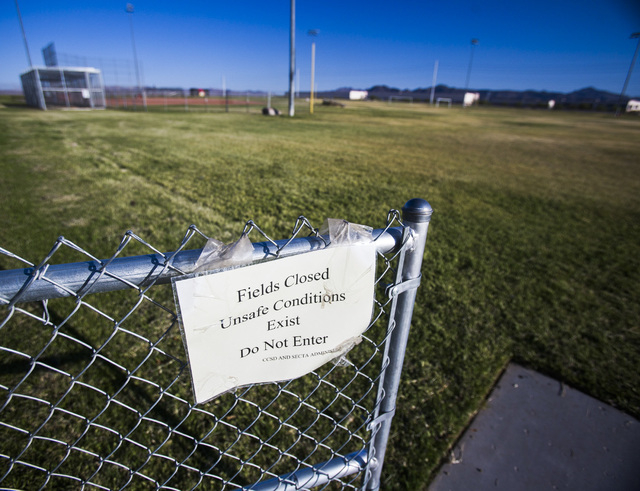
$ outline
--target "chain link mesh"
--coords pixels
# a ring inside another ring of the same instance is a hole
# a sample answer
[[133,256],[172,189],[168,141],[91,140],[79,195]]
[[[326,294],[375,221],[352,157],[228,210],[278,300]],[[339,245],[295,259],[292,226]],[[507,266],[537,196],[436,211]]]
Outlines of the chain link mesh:
[[[238,489],[357,452],[368,453],[372,435],[369,428],[377,406],[377,385],[384,367],[383,353],[391,301],[384,288],[395,281],[397,258],[402,248],[388,257],[379,253],[374,316],[361,342],[338,363],[330,363],[305,376],[294,380],[239,388],[205,404],[194,405],[189,372],[170,285],[151,282],[142,286],[128,283],[129,289],[92,295],[93,278],[76,290],[57,284],[70,296],[36,302],[18,303],[35,279],[48,282],[47,268],[68,249],[100,264],[97,277],[113,275],[108,266],[134,243],[165,258],[158,268],[170,269],[172,255],[184,249],[195,236],[206,237],[194,225],[187,232],[175,253],[163,254],[134,233],[128,231],[111,259],[100,261],[72,242],[61,237],[38,266],[0,247],[1,264],[10,268],[32,268],[33,273],[13,298],[0,298],[0,484],[4,487],[27,489],[94,489]],[[363,471],[325,483],[321,489],[361,488],[366,478]],[[304,217],[300,217],[280,251],[302,233],[319,234]],[[397,211],[388,215],[386,227],[402,226]],[[255,231],[276,244],[250,220],[243,233]]]

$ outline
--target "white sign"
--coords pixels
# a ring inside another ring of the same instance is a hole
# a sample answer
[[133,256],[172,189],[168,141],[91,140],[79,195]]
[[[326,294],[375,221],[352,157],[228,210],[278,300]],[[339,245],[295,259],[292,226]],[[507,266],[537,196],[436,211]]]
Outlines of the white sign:
[[349,93],[349,99],[352,100],[365,100],[368,96],[368,91],[355,90],[351,90]]
[[300,377],[343,354],[357,343],[370,322],[373,309],[376,252],[373,244],[334,247],[236,269],[192,277],[173,279],[192,376],[196,403],[205,402],[229,390],[242,385],[280,381]]

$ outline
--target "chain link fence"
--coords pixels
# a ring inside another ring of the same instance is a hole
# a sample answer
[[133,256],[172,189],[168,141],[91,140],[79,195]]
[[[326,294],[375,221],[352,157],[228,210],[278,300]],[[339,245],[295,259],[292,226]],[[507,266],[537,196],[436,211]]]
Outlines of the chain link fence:
[[229,91],[225,94],[219,93],[208,95],[193,95],[188,91],[181,89],[144,89],[144,96],[139,89],[106,87],[106,106],[111,109],[138,111],[175,113],[179,112],[202,113],[241,113],[264,114],[264,109],[270,107],[278,111],[270,115],[284,114],[287,107],[287,97],[280,95],[271,95],[266,92],[251,92]]
[[[373,230],[378,256],[374,315],[359,344],[337,363],[329,363],[302,378],[239,388],[196,406],[170,283],[172,277],[190,273],[201,250],[187,250],[188,244],[203,233],[192,225],[175,252],[163,253],[129,231],[112,257],[102,261],[72,242],[59,237],[51,251],[38,265],[0,248],[2,263],[15,269],[0,270],[0,486],[24,489],[220,489],[289,490],[319,486],[323,489],[377,489],[395,400],[431,210],[425,200],[411,200],[404,206],[402,219],[397,211],[390,211],[385,228]],[[288,239],[273,241],[250,221],[244,232],[262,234],[265,241],[253,243],[255,262],[326,247],[328,241],[301,216]],[[54,264],[68,249],[87,258],[77,263]],[[148,255],[124,257],[133,243],[148,249]]]

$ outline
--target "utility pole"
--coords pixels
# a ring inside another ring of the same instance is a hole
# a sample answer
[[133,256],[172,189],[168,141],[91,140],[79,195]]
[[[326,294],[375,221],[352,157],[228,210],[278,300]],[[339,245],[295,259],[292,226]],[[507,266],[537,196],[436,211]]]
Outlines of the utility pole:
[[640,48],[640,32],[636,32],[631,34],[630,39],[638,38],[638,43],[632,59],[632,61],[619,98],[616,111],[616,116],[619,116],[621,109],[621,105],[623,98],[628,86],[633,69],[637,59]]

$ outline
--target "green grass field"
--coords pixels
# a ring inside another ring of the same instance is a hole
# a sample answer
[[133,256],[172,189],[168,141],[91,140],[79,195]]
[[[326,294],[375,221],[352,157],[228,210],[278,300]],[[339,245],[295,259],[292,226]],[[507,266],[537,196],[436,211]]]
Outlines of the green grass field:
[[[400,208],[410,197],[426,198],[434,208],[401,389],[384,472],[385,486],[396,489],[424,488],[462,430],[479,408],[507,361],[513,360],[540,371],[640,418],[640,119],[607,114],[476,108],[433,108],[419,104],[353,103],[344,108],[318,106],[312,116],[301,103],[295,117],[266,118],[254,112],[207,113],[99,111],[95,112],[39,111],[17,107],[0,107],[0,246],[36,263],[44,257],[60,234],[100,257],[110,257],[129,228],[162,251],[174,249],[192,222],[209,235],[227,242],[238,237],[247,219],[252,219],[274,238],[285,238],[301,213],[318,227],[327,216],[381,228],[389,208]],[[0,258],[1,268],[17,267]]]

